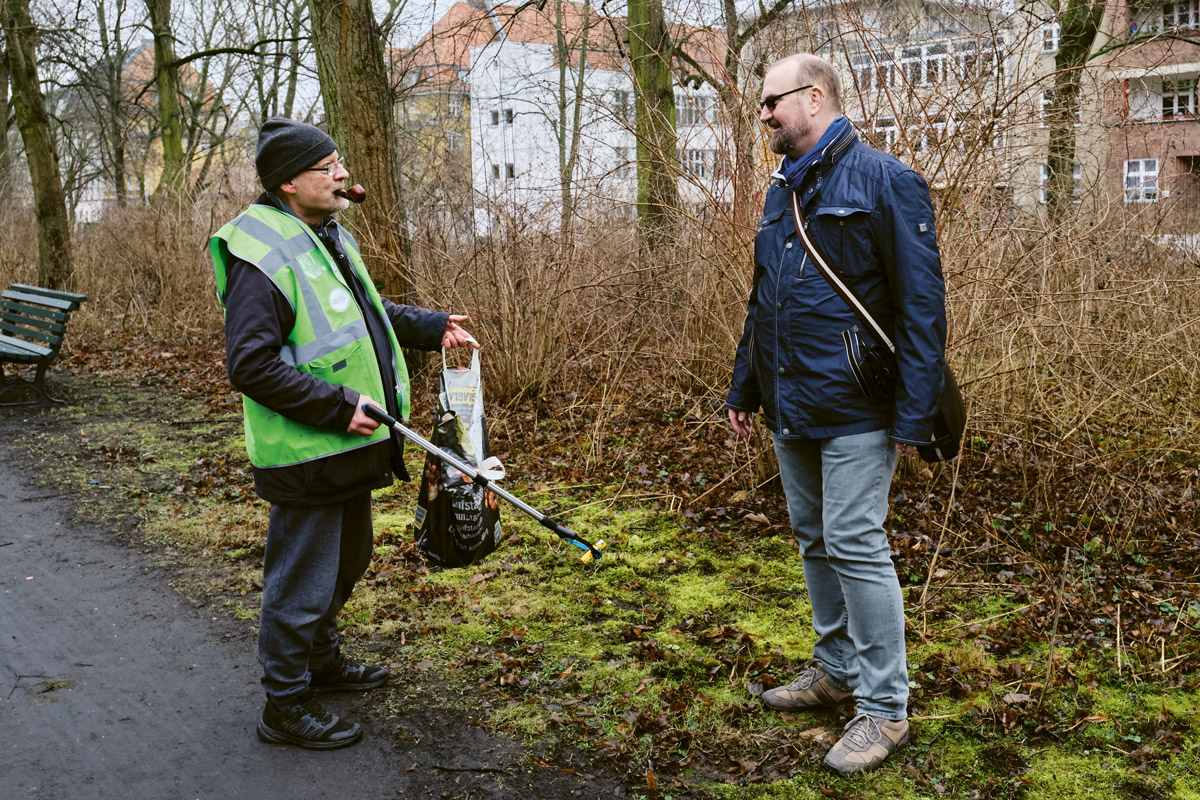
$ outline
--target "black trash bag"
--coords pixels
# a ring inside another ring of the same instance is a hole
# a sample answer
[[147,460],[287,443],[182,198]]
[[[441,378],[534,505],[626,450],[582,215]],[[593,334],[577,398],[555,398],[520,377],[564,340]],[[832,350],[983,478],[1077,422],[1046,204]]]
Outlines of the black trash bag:
[[[424,466],[416,516],[418,551],[430,564],[450,568],[472,565],[495,550],[501,535],[499,499],[495,493],[480,486],[458,470],[429,453]],[[444,353],[436,421],[430,438],[433,444],[456,456],[489,480],[503,478],[504,471],[498,460],[489,456],[478,351],[475,351],[469,368],[446,368]]]

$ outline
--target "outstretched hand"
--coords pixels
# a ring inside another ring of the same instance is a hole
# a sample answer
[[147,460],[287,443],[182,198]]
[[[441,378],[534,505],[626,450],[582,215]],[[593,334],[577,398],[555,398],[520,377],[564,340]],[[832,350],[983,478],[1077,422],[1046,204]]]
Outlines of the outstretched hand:
[[442,348],[447,349],[452,349],[468,345],[477,349],[481,347],[480,343],[459,324],[469,321],[469,316],[451,314],[448,319],[445,332],[442,338]]

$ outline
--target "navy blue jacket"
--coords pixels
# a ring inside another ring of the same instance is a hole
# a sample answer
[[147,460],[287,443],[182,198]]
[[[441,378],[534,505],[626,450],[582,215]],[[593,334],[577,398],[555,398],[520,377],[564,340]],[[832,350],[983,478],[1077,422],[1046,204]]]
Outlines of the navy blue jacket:
[[754,412],[761,408],[770,431],[785,438],[825,438],[888,429],[891,441],[922,446],[931,440],[933,416],[941,395],[946,334],[945,293],[929,189],[923,178],[898,160],[861,143],[848,125],[797,188],[810,235],[819,250],[865,303],[896,346],[897,377],[893,397],[865,399],[851,371],[842,335],[847,328],[864,326],[808,259],[794,229],[790,187],[777,177],[769,188],[754,248],[755,269],[746,323],[737,351],[726,408]]

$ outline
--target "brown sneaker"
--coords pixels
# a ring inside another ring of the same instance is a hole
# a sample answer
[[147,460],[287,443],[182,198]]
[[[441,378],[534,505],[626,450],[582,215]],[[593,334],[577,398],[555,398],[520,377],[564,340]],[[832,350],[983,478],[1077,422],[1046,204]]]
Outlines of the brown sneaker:
[[763,692],[762,699],[765,704],[773,708],[784,710],[796,710],[835,706],[853,696],[853,691],[843,690],[837,687],[829,675],[820,664],[815,663],[798,675],[790,684]]
[[907,720],[893,721],[865,714],[859,714],[845,726],[842,737],[827,754],[823,764],[844,775],[875,770],[896,749],[907,743],[909,736],[909,725]]

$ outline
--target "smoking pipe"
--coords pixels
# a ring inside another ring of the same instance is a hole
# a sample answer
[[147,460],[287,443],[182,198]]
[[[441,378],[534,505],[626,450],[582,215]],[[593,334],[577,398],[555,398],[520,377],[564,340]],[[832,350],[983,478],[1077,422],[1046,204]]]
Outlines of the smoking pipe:
[[366,198],[366,191],[360,184],[356,184],[347,188],[335,190],[334,194],[345,198],[356,204],[362,203]]

